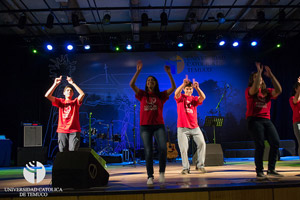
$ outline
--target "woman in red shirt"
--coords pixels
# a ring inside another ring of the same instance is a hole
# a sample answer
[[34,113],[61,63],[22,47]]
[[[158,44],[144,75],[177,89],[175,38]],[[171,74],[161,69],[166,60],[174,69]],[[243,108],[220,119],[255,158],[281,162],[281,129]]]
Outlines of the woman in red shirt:
[[298,155],[300,158],[300,76],[298,79],[298,82],[294,85],[292,95],[289,100],[290,105],[293,111],[293,125],[294,133],[297,139],[298,143]]
[[165,180],[164,173],[165,173],[167,154],[167,143],[164,122],[162,114],[163,114],[163,105],[169,98],[176,88],[175,83],[171,74],[170,66],[166,66],[164,67],[169,77],[172,86],[167,90],[160,92],[158,82],[156,78],[152,76],[149,76],[146,81],[145,91],[140,89],[135,85],[137,78],[141,71],[143,64],[140,59],[137,63],[137,70],[130,82],[130,86],[135,93],[135,97],[140,101],[140,134],[143,141],[144,147],[145,156],[147,172],[148,177],[147,182],[148,185],[152,185],[154,177],[153,174],[154,173],[153,166],[153,140],[153,136],[154,136],[158,145],[159,155],[159,173],[160,171],[159,182],[164,184]]
[[[259,179],[267,179],[263,171],[263,166],[264,142],[265,138],[267,139],[270,145],[268,167],[267,176],[283,176],[278,173],[275,170],[276,161],[278,156],[278,149],[280,140],[277,131],[270,118],[271,100],[276,98],[282,91],[281,85],[273,74],[268,66],[264,66],[257,62],[256,61],[257,72],[251,74],[249,80],[248,87],[245,92],[245,95],[247,103],[247,109],[246,116],[248,124],[248,129],[251,133],[253,137],[255,145],[255,161],[257,177]],[[265,75],[271,79],[274,88],[267,88],[265,83],[262,77],[263,68],[265,68]]]

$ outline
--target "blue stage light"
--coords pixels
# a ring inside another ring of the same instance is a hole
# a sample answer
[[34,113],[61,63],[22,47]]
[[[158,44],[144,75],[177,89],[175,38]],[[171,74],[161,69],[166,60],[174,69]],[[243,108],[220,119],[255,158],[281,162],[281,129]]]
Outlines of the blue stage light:
[[222,40],[219,42],[219,46],[224,46],[226,42],[223,40]]
[[84,49],[87,50],[89,50],[91,48],[90,45],[84,45]]
[[251,43],[251,47],[252,45],[253,47],[257,45],[257,41],[252,41]]
[[126,49],[128,50],[132,50],[132,45],[131,44],[127,44]]
[[73,45],[69,44],[68,43],[67,48],[69,51],[73,50],[74,46],[73,48]]
[[52,51],[53,50],[53,46],[51,44],[47,44],[46,46],[47,50]]
[[232,44],[233,47],[236,47],[240,44],[236,41],[234,41]]
[[179,42],[178,45],[178,47],[183,47],[185,45],[181,42]]

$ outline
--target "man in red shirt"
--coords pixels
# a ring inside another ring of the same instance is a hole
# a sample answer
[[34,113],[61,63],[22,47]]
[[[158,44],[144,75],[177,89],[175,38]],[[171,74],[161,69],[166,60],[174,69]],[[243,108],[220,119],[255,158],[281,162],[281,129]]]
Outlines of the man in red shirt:
[[[61,83],[62,77],[61,75],[59,78],[55,78],[54,82],[50,89],[46,92],[45,97],[51,101],[52,105],[59,108],[59,115],[57,131],[58,135],[58,144],[60,152],[67,151],[74,151],[78,150],[80,143],[80,133],[81,131],[79,119],[79,108],[82,104],[82,101],[85,95],[83,91],[73,82],[72,78],[68,77],[67,78],[68,83],[71,84],[65,87],[63,92],[65,99],[61,98],[57,98],[52,95],[57,86]],[[72,101],[73,93],[73,86],[80,95]]]
[[[202,104],[206,97],[202,90],[199,88],[199,84],[194,79],[192,84],[188,79],[187,74],[181,85],[176,89],[175,94],[175,98],[177,105],[178,120],[177,123],[178,130],[177,132],[178,142],[181,154],[183,169],[181,173],[184,174],[190,174],[190,168],[187,151],[189,147],[188,143],[189,141],[189,137],[192,136],[197,146],[197,159],[196,170],[205,173],[206,171],[204,167],[206,148],[206,144],[202,133],[197,122],[197,106]],[[192,96],[194,87],[199,96]],[[186,94],[180,94],[183,89]]]

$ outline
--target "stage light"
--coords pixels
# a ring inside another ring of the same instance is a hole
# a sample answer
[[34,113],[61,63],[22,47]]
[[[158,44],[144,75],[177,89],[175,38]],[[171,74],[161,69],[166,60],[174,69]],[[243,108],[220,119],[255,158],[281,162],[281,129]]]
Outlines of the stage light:
[[278,48],[282,47],[281,46],[281,44],[279,43],[275,46]]
[[161,20],[161,25],[163,26],[166,25],[164,26],[168,25],[168,17],[166,13],[164,12],[162,12],[160,16]]
[[53,46],[51,44],[47,44],[46,46],[47,50],[52,51],[53,50]]
[[236,41],[234,41],[232,44],[233,47],[236,47],[240,44]]
[[73,27],[76,27],[80,25],[79,22],[79,18],[77,14],[73,13],[72,14],[72,21]]
[[253,47],[257,45],[257,41],[252,41],[251,43],[251,47],[252,45]]
[[265,12],[262,10],[261,10],[257,12],[257,19],[259,24],[264,23],[265,23]]
[[149,21],[148,16],[146,13],[144,13],[141,15],[141,19],[142,21],[141,26],[145,27],[148,26],[148,19]]
[[32,51],[35,55],[36,54],[38,53],[37,49],[32,49]]
[[225,17],[223,13],[219,12],[217,15],[217,17],[219,24],[223,24],[226,20],[225,21]]
[[224,46],[226,44],[225,40],[222,40],[219,42],[219,46]]
[[47,21],[45,26],[49,29],[52,29],[53,28],[54,16],[50,13],[47,18]]
[[24,29],[26,22],[27,19],[25,15],[21,15],[23,16],[20,16],[18,23],[18,28],[23,29]]
[[109,25],[110,24],[111,16],[109,14],[105,14],[102,20],[103,25]]
[[132,50],[132,45],[131,44],[127,44],[126,47],[127,50]]
[[85,46],[84,44],[84,49],[87,50],[88,50],[92,47],[88,44],[86,44]]
[[201,49],[202,47],[201,43],[200,45],[199,43],[197,46],[197,49]]
[[120,49],[119,46],[116,46],[115,49],[117,51],[121,50]]
[[74,45],[69,44],[66,46],[67,50],[71,51],[71,49],[72,51],[74,47],[72,46]]
[[181,42],[180,42],[176,45],[179,47],[183,47],[185,45]]

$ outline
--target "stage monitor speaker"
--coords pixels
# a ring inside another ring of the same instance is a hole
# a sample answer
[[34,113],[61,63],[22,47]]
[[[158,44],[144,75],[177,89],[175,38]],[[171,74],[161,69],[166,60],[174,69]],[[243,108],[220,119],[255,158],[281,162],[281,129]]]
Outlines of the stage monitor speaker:
[[28,163],[32,161],[38,161],[42,163],[43,164],[47,164],[47,147],[20,147],[18,148],[17,157],[17,165],[20,166],[24,166]]
[[[223,153],[222,148],[220,144],[206,144],[206,151],[205,166],[222,166],[224,163]],[[196,164],[197,158],[197,153],[196,151],[192,158],[193,164]]]
[[42,126],[24,126],[24,147],[33,147],[42,146]]
[[107,185],[109,177],[109,173],[106,171],[105,166],[106,162],[92,149],[87,148],[85,149],[79,149],[79,151],[65,152],[58,152],[55,159],[53,164],[52,175],[52,187],[71,188],[76,188],[74,189],[82,188],[86,188],[102,186]]

